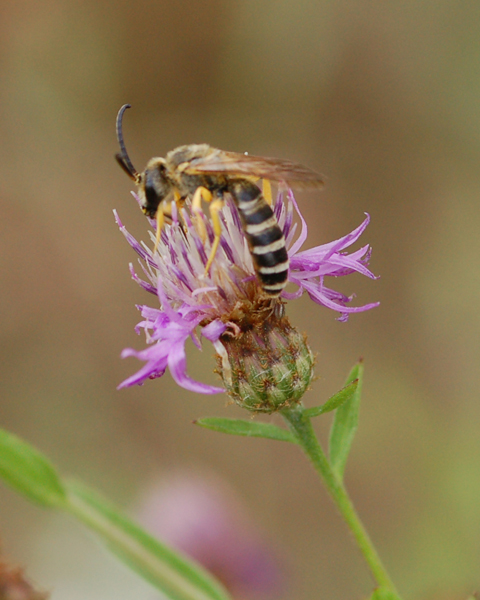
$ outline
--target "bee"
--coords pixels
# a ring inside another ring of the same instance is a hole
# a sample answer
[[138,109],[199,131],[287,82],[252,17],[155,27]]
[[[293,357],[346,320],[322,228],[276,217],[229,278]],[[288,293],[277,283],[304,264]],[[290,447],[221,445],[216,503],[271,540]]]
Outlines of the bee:
[[[321,176],[309,168],[287,160],[223,151],[205,144],[196,144],[180,146],[167,153],[165,158],[157,157],[150,159],[142,173],[136,171],[127,153],[123,138],[122,127],[123,114],[130,105],[125,103],[118,113],[116,127],[120,150],[115,159],[138,187],[142,211],[149,217],[157,219],[157,243],[158,243],[165,216],[169,214],[171,200],[182,204],[187,198],[191,199],[192,213],[199,214],[202,210],[202,200],[208,202],[215,236],[205,270],[207,274],[220,243],[221,233],[221,221],[219,215],[226,194],[230,195],[238,210],[256,274],[264,293],[271,298],[279,296],[287,283],[289,262],[284,236],[271,207],[271,195],[268,191],[270,180],[296,186],[320,188],[324,185]],[[264,194],[254,182],[264,179]],[[204,227],[203,220],[197,219],[198,226]],[[206,229],[201,236],[206,239]]]

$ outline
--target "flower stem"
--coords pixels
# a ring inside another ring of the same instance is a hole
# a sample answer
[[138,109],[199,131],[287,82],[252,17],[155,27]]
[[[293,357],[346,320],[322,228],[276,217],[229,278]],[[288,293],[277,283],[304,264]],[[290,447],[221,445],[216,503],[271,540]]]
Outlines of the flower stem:
[[304,408],[298,404],[295,408],[285,409],[281,412],[305,453],[311,461],[315,469],[321,477],[337,507],[354,536],[357,543],[378,585],[387,589],[393,593],[398,594],[364,526],[361,521],[345,488],[342,481],[338,478],[332,469],[328,460],[316,437],[311,423],[311,419],[304,414]]
[[66,511],[96,533],[112,552],[126,564],[163,593],[163,597],[172,600],[229,600],[230,596],[219,582],[203,569],[161,543],[124,516],[106,500],[100,497],[78,482],[68,482]]

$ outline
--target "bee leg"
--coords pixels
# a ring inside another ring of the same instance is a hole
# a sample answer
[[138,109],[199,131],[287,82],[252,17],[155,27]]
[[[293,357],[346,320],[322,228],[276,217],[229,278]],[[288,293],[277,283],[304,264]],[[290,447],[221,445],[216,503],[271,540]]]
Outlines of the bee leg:
[[182,203],[182,198],[178,190],[174,189],[173,194],[173,201],[175,202],[178,211],[182,208],[183,202]]
[[153,255],[157,251],[159,244],[164,223],[164,214],[163,207],[161,204],[158,208],[155,218],[156,218],[156,236],[155,243],[153,251]]
[[201,186],[196,189],[192,199],[192,213],[197,216],[195,224],[197,230],[202,240],[202,243],[205,243],[207,236],[207,231],[203,220],[199,214],[203,212],[201,204],[202,199],[209,203],[212,199],[212,193],[206,188]]
[[262,193],[264,198],[268,204],[268,205],[272,206],[273,201],[272,198],[272,191],[270,181],[267,179],[263,179],[262,182]]
[[208,260],[205,269],[205,275],[208,275],[208,273],[219,246],[222,231],[221,220],[220,222],[219,212],[223,207],[224,204],[222,199],[217,199],[212,201],[209,207],[209,210],[215,235]]

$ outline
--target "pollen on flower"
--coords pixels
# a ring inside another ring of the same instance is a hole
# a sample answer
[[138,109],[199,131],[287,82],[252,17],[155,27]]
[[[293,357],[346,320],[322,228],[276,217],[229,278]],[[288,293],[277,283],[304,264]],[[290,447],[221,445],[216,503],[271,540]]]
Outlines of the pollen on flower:
[[[356,242],[369,223],[369,215],[353,232],[335,241],[300,252],[307,237],[307,225],[299,210],[292,192],[278,194],[273,212],[285,237],[290,262],[289,281],[297,289],[293,291],[283,290],[279,298],[267,297],[258,282],[238,212],[233,202],[227,199],[220,215],[222,234],[219,248],[207,274],[205,269],[214,239],[212,224],[205,214],[193,214],[187,201],[180,211],[172,204],[171,223],[165,225],[154,252],[131,236],[116,215],[117,223],[128,242],[139,256],[143,279],[130,267],[132,277],[142,288],[156,297],[157,306],[140,305],[142,319],[136,331],[144,330],[148,346],[143,350],[125,349],[121,356],[134,356],[145,363],[141,369],[118,387],[141,384],[147,379],[162,376],[168,368],[172,376],[179,385],[192,391],[210,394],[227,391],[235,401],[251,410],[271,412],[299,400],[310,383],[313,373],[313,356],[303,336],[295,330],[284,315],[285,301],[299,298],[306,292],[313,301],[339,313],[338,320],[345,321],[351,313],[364,311],[379,305],[349,306],[353,296],[348,297],[325,286],[325,278],[342,276],[357,272],[375,279],[368,266],[371,251],[368,244],[347,255],[346,249]],[[218,365],[226,390],[194,380],[187,375],[185,345],[189,337],[200,350],[202,337],[212,344],[218,357]],[[295,212],[300,220],[300,228],[294,221]],[[152,229],[151,242],[156,239]]]

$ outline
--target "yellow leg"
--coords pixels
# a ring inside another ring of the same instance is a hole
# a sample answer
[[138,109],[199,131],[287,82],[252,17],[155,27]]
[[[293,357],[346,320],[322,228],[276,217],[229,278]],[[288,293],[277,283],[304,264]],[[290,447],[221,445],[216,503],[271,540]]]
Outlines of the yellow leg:
[[156,215],[156,237],[153,252],[154,253],[157,251],[159,244],[164,223],[164,213],[162,204],[159,205]]
[[222,229],[221,228],[221,223],[219,213],[223,206],[223,202],[221,199],[217,199],[212,201],[209,208],[211,218],[214,232],[215,235],[208,260],[205,269],[205,275],[208,275],[208,273],[220,243]]
[[203,243],[205,243],[207,236],[207,231],[204,223],[199,213],[203,213],[201,203],[202,203],[202,199],[209,203],[212,199],[212,194],[207,188],[200,186],[196,190],[193,196],[192,201],[192,213],[197,216],[195,225],[198,232],[201,238]]
[[271,206],[272,204],[272,191],[270,181],[266,179],[263,179],[262,181],[263,195],[267,203]]

